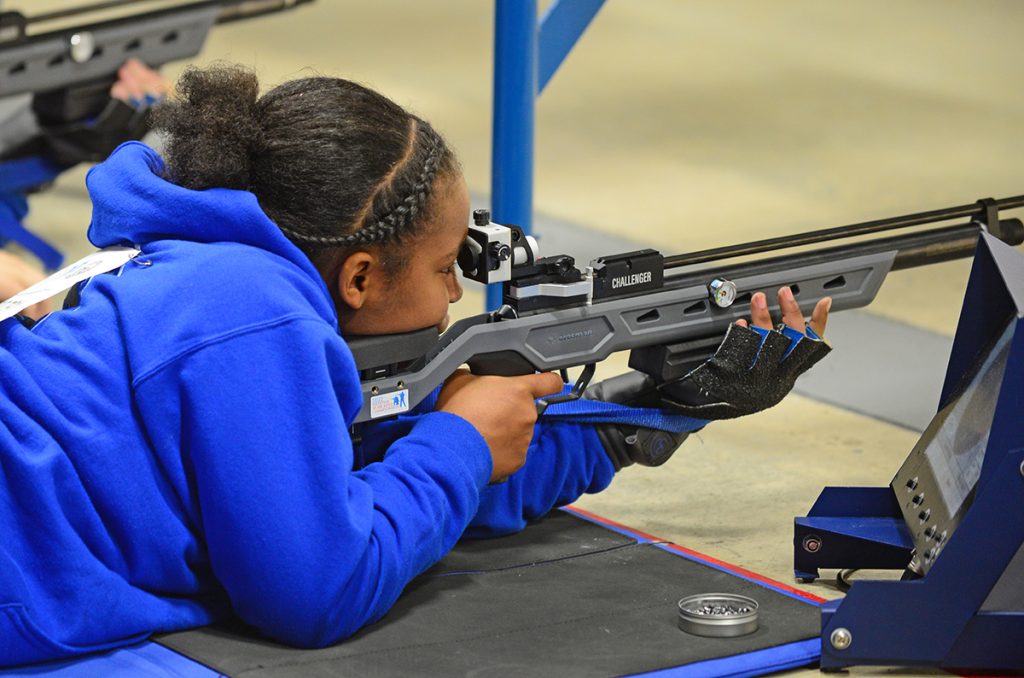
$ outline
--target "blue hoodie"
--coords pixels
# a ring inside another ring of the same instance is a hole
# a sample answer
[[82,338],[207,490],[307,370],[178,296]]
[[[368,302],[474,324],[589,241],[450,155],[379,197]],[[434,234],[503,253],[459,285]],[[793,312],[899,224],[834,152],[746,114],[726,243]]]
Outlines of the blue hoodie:
[[614,472],[592,429],[565,424],[539,427],[526,466],[507,484],[487,486],[492,464],[486,442],[468,422],[449,413],[429,412],[375,425],[355,451],[347,431],[361,404],[358,376],[326,286],[308,259],[270,222],[251,193],[224,189],[189,191],[161,179],[162,160],[147,146],[131,141],[90,172],[87,182],[94,209],[88,238],[99,247],[133,242],[143,253],[124,267],[84,282],[79,306],[49,315],[30,330],[13,318],[0,323],[0,665],[14,665],[115,647],[140,640],[151,633],[199,626],[234,614],[275,640],[306,647],[330,645],[383,616],[411,579],[444,556],[463,534],[495,535],[520,529],[526,521],[609,483]]

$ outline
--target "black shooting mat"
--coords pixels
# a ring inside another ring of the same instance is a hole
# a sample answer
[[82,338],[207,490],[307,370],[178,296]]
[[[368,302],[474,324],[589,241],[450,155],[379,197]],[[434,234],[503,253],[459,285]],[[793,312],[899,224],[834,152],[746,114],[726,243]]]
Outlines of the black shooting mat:
[[[518,534],[499,539],[461,542],[443,561],[411,583],[386,618],[334,647],[313,651],[288,648],[227,627],[211,627],[160,636],[155,641],[227,675],[244,677],[461,675],[490,676],[613,676],[651,671],[773,647],[818,636],[820,619],[818,607],[733,575],[674,554],[564,512],[556,512]],[[759,604],[760,630],[741,638],[705,638],[685,633],[677,628],[677,603],[682,597],[713,591],[752,596]]]

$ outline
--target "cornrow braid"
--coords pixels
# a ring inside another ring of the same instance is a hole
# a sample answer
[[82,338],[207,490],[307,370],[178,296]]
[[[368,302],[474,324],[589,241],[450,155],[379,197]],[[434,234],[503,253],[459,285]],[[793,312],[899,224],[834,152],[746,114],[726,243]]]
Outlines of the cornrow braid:
[[281,226],[281,230],[290,238],[306,243],[327,247],[350,247],[375,244],[384,244],[401,236],[406,228],[413,222],[429,203],[440,162],[443,143],[438,135],[428,123],[417,118],[417,139],[422,138],[429,149],[418,176],[409,193],[396,205],[372,224],[362,226],[352,233],[339,236],[322,236],[300,232]]
[[422,138],[428,150],[420,171],[409,193],[393,208],[370,225],[364,227],[357,232],[369,231],[367,243],[372,242],[382,243],[402,234],[407,227],[416,219],[429,203],[438,170],[442,144],[438,134],[424,121],[418,120],[418,138]]

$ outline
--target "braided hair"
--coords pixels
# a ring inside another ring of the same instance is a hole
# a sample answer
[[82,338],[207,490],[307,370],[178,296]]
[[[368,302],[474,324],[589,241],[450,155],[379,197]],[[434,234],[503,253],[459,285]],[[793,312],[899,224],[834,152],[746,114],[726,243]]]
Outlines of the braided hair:
[[432,193],[439,178],[459,171],[457,161],[442,137],[429,124],[373,90],[341,78],[313,77],[289,81],[260,96],[256,74],[236,65],[216,65],[207,69],[188,68],[177,83],[177,97],[154,111],[154,127],[166,134],[166,177],[174,183],[195,190],[216,187],[250,190],[281,231],[317,264],[323,266],[354,249],[380,248],[392,268],[404,260],[397,245],[420,234],[431,217]]
[[[442,143],[427,122],[413,118],[413,131],[420,125],[427,130],[423,134],[428,150],[420,171],[408,193],[392,206],[387,199],[376,200],[378,197],[396,193],[395,189],[375,191],[370,207],[357,229],[352,233],[330,236],[305,233],[281,226],[281,230],[289,237],[299,243],[328,247],[349,247],[388,242],[407,234],[410,226],[428,205],[438,167]],[[394,180],[390,174],[381,182],[390,185]],[[414,131],[410,144],[415,137]]]

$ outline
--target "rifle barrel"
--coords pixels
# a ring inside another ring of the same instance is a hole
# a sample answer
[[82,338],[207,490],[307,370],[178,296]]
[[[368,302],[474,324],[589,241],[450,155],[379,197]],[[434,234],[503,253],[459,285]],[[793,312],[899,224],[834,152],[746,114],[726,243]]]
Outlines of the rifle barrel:
[[[986,216],[986,200],[970,204],[833,228],[813,231],[796,235],[778,237],[736,245],[709,249],[691,253],[666,257],[664,264],[665,269],[675,268],[724,259],[749,255],[881,232],[966,217],[983,222]],[[992,201],[988,204],[998,211],[1024,207],[1024,194]]]
[[[903,236],[895,244],[897,253],[890,271],[900,270],[973,256],[977,246],[980,227],[972,222],[921,233],[910,234]],[[1024,242],[1024,225],[1017,219],[1001,220],[1004,241],[1011,245],[1018,245]]]
[[[706,282],[718,277],[728,278],[738,274],[748,276],[838,260],[886,252],[896,252],[890,271],[904,269],[971,256],[975,250],[981,228],[976,222],[950,225],[929,230],[780,256],[743,263],[737,263],[666,273],[666,286],[679,287],[690,285],[696,282]],[[1024,242],[1024,224],[1018,218],[1000,220],[1004,243],[1018,245]]]

